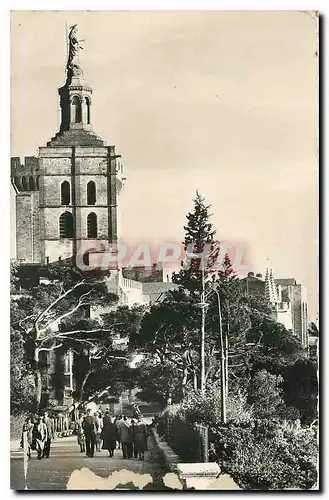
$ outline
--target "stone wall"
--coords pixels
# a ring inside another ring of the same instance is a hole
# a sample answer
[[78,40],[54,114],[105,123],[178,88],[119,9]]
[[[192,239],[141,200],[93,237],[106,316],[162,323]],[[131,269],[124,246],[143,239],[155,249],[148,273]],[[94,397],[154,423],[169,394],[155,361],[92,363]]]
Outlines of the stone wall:
[[22,260],[29,263],[36,262],[40,262],[40,226],[39,215],[40,217],[39,204],[39,193],[36,191],[29,191],[31,192],[17,193],[16,196],[16,255],[18,260]]
[[292,305],[292,315],[293,331],[295,335],[299,338],[306,348],[308,344],[308,329],[307,306],[307,302],[306,289],[303,285],[297,284],[295,285],[288,285],[288,292]]

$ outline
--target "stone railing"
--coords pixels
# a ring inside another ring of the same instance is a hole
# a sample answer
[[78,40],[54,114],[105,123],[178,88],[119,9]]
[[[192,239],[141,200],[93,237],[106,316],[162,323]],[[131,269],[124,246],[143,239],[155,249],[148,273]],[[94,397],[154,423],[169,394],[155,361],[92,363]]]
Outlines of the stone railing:
[[127,288],[142,290],[142,283],[141,283],[137,281],[126,278],[121,278],[120,281],[120,286],[125,289],[129,289]]
[[240,490],[238,486],[230,476],[226,474],[222,474],[219,466],[216,462],[196,463],[181,463],[179,457],[170,447],[165,440],[160,438],[155,427],[149,427],[150,437],[157,451],[158,459],[168,472],[175,473],[178,477],[182,485],[183,490],[224,490]]
[[170,447],[165,440],[160,437],[154,427],[150,427],[150,436],[155,446],[158,450],[161,460],[166,467],[170,471],[176,471],[178,464],[180,460],[178,456]]

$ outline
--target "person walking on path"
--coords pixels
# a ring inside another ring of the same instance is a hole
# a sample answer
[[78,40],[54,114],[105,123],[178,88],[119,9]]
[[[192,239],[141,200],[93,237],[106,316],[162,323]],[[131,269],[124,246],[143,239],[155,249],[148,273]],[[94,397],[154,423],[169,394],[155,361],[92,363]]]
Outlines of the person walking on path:
[[49,416],[47,412],[44,412],[44,415],[43,420],[46,425],[47,429],[47,438],[45,442],[43,454],[44,459],[45,458],[49,458],[50,452],[51,442],[54,437],[54,434],[53,423]]
[[147,429],[145,423],[144,424],[142,415],[139,415],[138,420],[135,426],[134,427],[134,436],[135,444],[138,456],[139,459],[144,460],[144,452],[147,451]]
[[141,412],[138,405],[136,404],[134,404],[133,407],[132,418],[136,420],[138,419],[138,417],[141,413]]
[[76,423],[76,427],[77,441],[80,447],[80,452],[83,453],[86,451],[86,441],[83,427],[84,415],[83,413],[80,417],[80,418]]
[[[103,418],[103,429],[108,422],[112,423],[112,421],[111,415],[109,410],[106,410]],[[115,422],[115,421],[113,422],[114,424]]]
[[117,439],[116,437],[117,443],[117,449],[120,449],[121,447],[120,431],[120,427],[122,418],[122,415],[117,415],[115,418],[114,422],[116,426],[117,432]]
[[125,459],[130,459],[132,455],[132,431],[131,426],[128,421],[126,416],[124,416],[122,420],[120,422],[119,433],[120,431],[120,440],[122,445],[123,457]]
[[34,426],[34,437],[38,460],[41,460],[43,456],[44,451],[45,443],[47,439],[47,427],[41,416],[38,416],[38,418],[37,422]]
[[87,411],[87,415],[84,419],[83,424],[82,423],[85,436],[86,444],[86,453],[87,457],[92,458],[94,457],[94,453],[96,441],[96,428],[95,419],[93,415],[92,416],[92,411],[93,410],[89,409]]
[[136,443],[135,438],[135,433],[136,421],[137,420],[133,419],[131,421],[131,425],[132,443],[132,454],[133,458],[137,458],[138,456]]
[[115,424],[112,420],[109,415],[108,411],[103,420],[103,427],[101,435],[101,438],[103,441],[102,449],[107,449],[109,452],[109,456],[112,457],[114,456],[114,451],[116,447],[117,431],[116,425]]
[[96,433],[96,451],[99,452],[101,451],[102,438],[101,437],[103,426],[103,420],[102,415],[99,411],[99,413],[95,413]]
[[28,458],[31,458],[31,453],[33,442],[33,433],[34,425],[32,421],[31,417],[27,417],[23,426],[21,441],[20,445],[23,449],[24,447],[24,432],[26,432],[26,440],[25,442],[27,446],[27,450],[23,450],[27,453]]

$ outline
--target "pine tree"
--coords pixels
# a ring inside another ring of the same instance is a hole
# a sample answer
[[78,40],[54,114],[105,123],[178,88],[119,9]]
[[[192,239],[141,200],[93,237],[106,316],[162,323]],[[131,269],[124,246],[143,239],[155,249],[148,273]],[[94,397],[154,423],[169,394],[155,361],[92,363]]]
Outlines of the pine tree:
[[201,257],[191,258],[187,255],[185,261],[181,263],[182,268],[178,273],[174,273],[172,281],[181,287],[189,291],[192,296],[199,295],[201,291],[202,269],[203,265],[207,276],[207,270],[211,269],[216,261],[219,251],[219,246],[215,238],[216,233],[211,222],[211,214],[208,212],[211,206],[205,204],[205,200],[197,190],[194,205],[193,211],[187,214],[187,225],[184,226],[185,236],[183,243],[185,252],[193,255],[203,254],[204,258],[203,263]]

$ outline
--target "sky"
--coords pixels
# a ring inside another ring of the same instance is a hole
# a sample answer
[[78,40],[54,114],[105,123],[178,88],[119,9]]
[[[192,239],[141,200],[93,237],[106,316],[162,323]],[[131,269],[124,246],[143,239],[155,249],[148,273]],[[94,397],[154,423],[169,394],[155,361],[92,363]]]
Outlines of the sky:
[[80,59],[86,81],[93,89],[91,119],[94,131],[121,154],[127,180],[120,199],[122,236],[137,241],[182,241],[186,213],[192,209],[195,191],[199,190],[210,206],[219,241],[243,242],[247,247],[251,270],[263,273],[270,264],[276,277],[292,277],[307,287],[310,320],[315,320],[318,312],[318,89],[317,20],[311,13],[295,11],[165,11],[17,11],[12,13],[11,36],[11,155],[21,157],[34,155],[58,130],[60,121],[58,89],[65,81],[66,49],[66,25],[78,24],[79,36],[85,40]]

